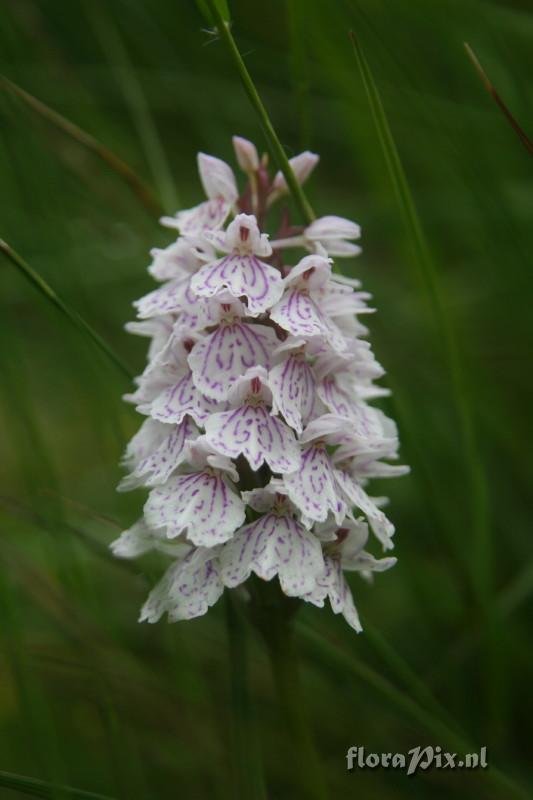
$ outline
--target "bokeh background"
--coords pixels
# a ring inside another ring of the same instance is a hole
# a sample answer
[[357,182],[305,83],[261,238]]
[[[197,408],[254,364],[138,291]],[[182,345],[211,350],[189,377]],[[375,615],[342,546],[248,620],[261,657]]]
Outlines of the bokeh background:
[[[531,790],[531,596],[533,584],[531,521],[531,341],[533,161],[478,79],[462,47],[468,40],[518,121],[533,132],[533,12],[527,0],[346,0],[273,0],[268,3],[232,0],[233,31],[289,156],[306,147],[321,153],[321,163],[307,189],[316,211],[353,217],[363,226],[363,255],[341,266],[373,293],[379,313],[371,318],[372,341],[395,395],[384,404],[400,425],[403,460],[413,467],[409,477],[375,487],[391,497],[390,514],[397,527],[397,566],[370,586],[357,579],[352,583],[366,632],[358,637],[328,611],[304,608],[298,623],[322,636],[343,659],[328,661],[303,634],[300,641],[306,709],[331,793],[341,798],[512,797],[512,791],[477,775],[433,770],[411,779],[395,771],[345,769],[345,751],[352,743],[377,752],[404,752],[416,744],[446,745],[410,704],[437,718],[433,697],[475,746],[487,745],[490,764]],[[0,264],[1,541],[0,548],[0,770],[126,799],[235,798],[230,681],[223,603],[199,620],[177,625],[138,626],[136,613],[161,565],[152,559],[126,566],[109,558],[106,545],[139,515],[142,493],[116,494],[119,458],[141,419],[120,400],[129,383],[4,259]],[[193,0],[86,0],[4,0],[0,24],[0,72],[88,132],[132,166],[168,212],[200,202],[194,155],[199,149],[230,160],[232,133],[265,143],[222,43],[212,37]],[[4,88],[0,96],[0,234],[140,373],[144,363],[144,342],[123,332],[133,300],[152,288],[146,270],[149,248],[172,240],[118,176],[78,142],[62,133]],[[355,29],[382,98],[437,275],[439,301],[455,334],[463,378],[451,377],[445,333],[423,276],[425,264],[393,187],[349,38]],[[260,640],[249,633],[253,700],[270,797],[299,797],[291,772],[292,751],[274,697],[268,660]],[[22,794],[3,786],[0,797],[13,800]]]

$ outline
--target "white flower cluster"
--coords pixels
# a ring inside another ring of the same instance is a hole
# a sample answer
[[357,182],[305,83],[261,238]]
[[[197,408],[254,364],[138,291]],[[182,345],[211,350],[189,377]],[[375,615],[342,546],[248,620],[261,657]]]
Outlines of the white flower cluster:
[[[364,489],[370,478],[402,475],[407,468],[388,463],[397,458],[398,440],[394,423],[367,401],[387,393],[373,383],[384,374],[369,346],[360,316],[371,311],[358,282],[333,273],[331,256],[357,256],[358,225],[335,215],[318,219],[306,228],[291,226],[286,208],[273,241],[263,232],[270,207],[288,194],[282,173],[270,179],[265,156],[260,160],[253,144],[235,136],[234,143],[238,163],[247,176],[247,186],[240,195],[232,169],[221,160],[200,153],[197,160],[207,200],[161,222],[179,231],[179,238],[165,249],[153,249],[149,272],[162,285],[135,303],[139,320],[126,326],[130,332],[151,338],[147,366],[128,399],[146,419],[126,450],[125,463],[129,470],[119,489],[150,488],[143,517],[111,545],[116,556],[131,559],[155,548],[174,560],[142,608],[141,620],[156,622],[166,611],[170,620],[188,619],[205,613],[227,587],[242,585],[253,573],[267,582],[277,575],[283,592],[322,607],[326,598],[357,632],[362,629],[344,571],[356,571],[366,578],[395,564],[395,558],[376,559],[365,550],[369,527],[386,551],[392,547],[393,526],[380,508],[384,499],[372,499]],[[298,181],[305,181],[319,158],[307,151],[290,161]],[[286,264],[287,249],[298,248],[308,252],[296,265]]]

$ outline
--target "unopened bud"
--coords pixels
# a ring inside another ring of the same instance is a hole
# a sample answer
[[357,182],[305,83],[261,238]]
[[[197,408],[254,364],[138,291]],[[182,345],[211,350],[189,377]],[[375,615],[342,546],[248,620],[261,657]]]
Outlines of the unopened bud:
[[241,169],[247,174],[255,172],[259,169],[259,159],[256,147],[252,142],[242,137],[234,136],[232,140],[237,161]]

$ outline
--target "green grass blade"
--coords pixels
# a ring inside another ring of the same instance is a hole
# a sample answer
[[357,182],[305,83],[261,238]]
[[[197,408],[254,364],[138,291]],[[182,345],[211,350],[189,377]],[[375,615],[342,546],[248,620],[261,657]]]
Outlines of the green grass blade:
[[139,135],[154,180],[166,211],[173,212],[178,207],[179,202],[169,163],[147,100],[119,30],[109,14],[104,4],[92,2],[85,2],[85,9],[108,60],[114,70],[116,78],[125,98]]
[[[330,642],[304,623],[297,622],[295,626],[303,640],[307,642],[311,653],[319,662],[323,662],[329,674],[336,669],[342,673],[351,672],[359,680],[371,687],[400,710],[405,713],[439,741],[459,753],[474,752],[477,748],[470,741],[416,701],[370,667],[360,662]],[[491,763],[489,770],[478,773],[480,780],[502,791],[496,796],[504,798],[515,797],[524,800],[528,797],[527,793],[508,776]]]
[[[207,23],[211,25],[215,24],[215,21],[208,7],[207,0],[196,0],[196,4],[200,12],[203,16]],[[230,18],[228,6],[226,0],[215,0],[224,20],[229,20]]]
[[44,781],[8,772],[0,771],[0,786],[4,788],[19,792],[24,795],[42,798],[46,800],[62,797],[66,800],[114,800],[109,796],[82,790],[73,787],[53,785]]
[[139,199],[143,205],[151,214],[159,216],[163,213],[163,209],[149,188],[142,181],[132,168],[91,135],[4,76],[0,76],[0,86],[5,90],[24,102],[28,107],[59,130],[98,157],[122,179]]
[[507,106],[502,99],[485,72],[473,50],[468,43],[464,42],[464,47],[468,56],[479,75],[486,90],[492,97],[515,132],[529,154],[533,156],[533,142],[514,117]]
[[475,553],[471,560],[473,571],[472,579],[481,607],[486,609],[490,590],[490,536],[487,489],[485,475],[480,459],[476,433],[474,426],[462,361],[456,337],[433,259],[429,250],[399,154],[392,134],[381,98],[362,48],[356,36],[351,32],[354,54],[370,108],[393,188],[408,232],[419,277],[424,287],[442,344],[443,353],[447,364],[462,437],[471,495],[472,532],[475,543]]
[[370,626],[366,622],[365,627],[365,633],[368,639],[385,664],[387,664],[403,683],[410,693],[421,705],[429,708],[451,728],[458,728],[457,724],[435,698],[425,682],[420,679],[408,663],[382,635],[379,630]]
[[275,159],[286,180],[291,194],[305,222],[309,225],[315,217],[313,210],[300,184],[297,180],[291,167],[282,145],[272,124],[269,116],[250,75],[231,32],[230,23],[225,20],[215,0],[206,0],[217,27],[217,31],[224,42],[235,65],[245,91],[258,117],[264,133]]
[[124,376],[131,380],[133,374],[114,351],[92,327],[81,316],[77,311],[69,307],[66,303],[32,267],[15,251],[4,241],[0,239],[0,251],[49,302],[56,306],[67,319],[93,342],[114,366],[118,368]]

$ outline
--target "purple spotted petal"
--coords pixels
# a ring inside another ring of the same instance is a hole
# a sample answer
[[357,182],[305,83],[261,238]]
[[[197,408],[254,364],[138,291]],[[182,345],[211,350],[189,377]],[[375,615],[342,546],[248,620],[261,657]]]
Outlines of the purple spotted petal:
[[243,454],[254,471],[266,462],[273,472],[285,472],[297,469],[300,461],[300,452],[293,431],[280,420],[272,416],[267,408],[262,404],[252,405],[246,404],[230,411],[214,414],[207,421],[205,426],[207,441],[222,454],[231,458],[235,458]]
[[299,470],[284,476],[284,482],[290,499],[306,518],[316,521],[325,521],[330,510],[334,515],[339,525],[344,518],[347,509],[346,504],[341,498],[336,483],[335,472],[326,449],[321,445],[312,444],[302,452]]
[[184,558],[173,563],[158,584],[150,593],[141,611],[140,621],[157,622],[166,611],[170,622],[202,616],[221,597],[224,587],[219,575],[218,561],[215,550],[200,547],[193,550]]
[[205,397],[194,384],[191,371],[187,371],[176,384],[169,387],[156,398],[151,405],[150,413],[153,418],[162,422],[179,424],[189,414],[199,426],[203,426],[206,420],[219,406],[216,402]]
[[243,522],[245,517],[244,503],[225,476],[214,470],[210,470],[171,477],[164,486],[152,490],[144,509],[147,524],[155,528],[166,527],[169,538],[177,536],[186,530],[188,539],[197,545],[210,547],[226,541]]
[[255,316],[265,311],[273,305],[280,299],[283,289],[283,283],[281,275],[278,270],[263,262],[253,255],[245,255],[231,254],[215,262],[207,264],[200,269],[193,277],[191,287],[198,296],[211,297],[226,289],[236,298],[246,296],[248,310],[251,315]]
[[366,516],[373,532],[382,544],[384,550],[391,549],[393,545],[391,540],[395,530],[393,525],[375,503],[367,494],[357,481],[344,470],[335,470],[335,477],[339,486],[349,502],[361,510]]
[[202,203],[195,207],[178,212],[174,217],[163,217],[160,222],[167,227],[178,229],[182,235],[194,235],[200,233],[201,231],[219,228],[223,224],[231,209],[231,203],[221,197],[218,197]]
[[185,555],[191,550],[192,546],[184,541],[168,541],[163,530],[155,531],[147,526],[145,521],[142,517],[128,529],[122,532],[118,539],[112,542],[110,547],[114,555],[120,558],[132,559],[154,550],[176,557]]
[[164,315],[170,313],[175,313],[181,311],[184,306],[187,291],[192,277],[188,275],[168,282],[163,285],[134,303],[138,313],[138,318],[145,319],[157,315]]
[[299,433],[303,431],[303,427],[311,418],[317,405],[316,382],[311,368],[303,355],[298,354],[289,356],[289,358],[272,368],[269,373],[269,383],[273,398],[272,409],[273,413],[281,413],[289,425]]
[[252,571],[264,580],[268,581],[278,574],[282,589],[288,596],[300,596],[313,590],[317,576],[324,570],[324,563],[320,541],[296,520],[287,515],[267,514],[255,522],[242,528],[222,549],[220,558],[222,580],[227,586],[234,587],[247,580]]
[[349,625],[357,632],[361,632],[362,628],[350,589],[343,574],[340,559],[325,556],[325,569],[322,575],[317,578],[316,588],[303,599],[323,608],[325,598],[330,599],[331,608],[335,614],[342,613]]
[[133,321],[126,324],[125,329],[130,333],[141,336],[151,338],[148,354],[148,360],[155,358],[161,351],[167,343],[171,335],[174,322],[172,316],[162,316],[140,321]]
[[168,432],[166,437],[156,451],[145,457],[138,465],[134,471],[134,475],[141,480],[142,484],[146,486],[153,486],[164,483],[168,479],[172,472],[186,460],[188,443],[199,435],[198,430],[190,418],[186,418],[178,425],[171,425],[165,426]]
[[295,336],[302,336],[306,338],[321,337],[337,352],[344,352],[347,346],[344,336],[334,323],[322,313],[312,296],[298,288],[288,290],[281,299],[270,311],[270,317],[284,329]]
[[352,426],[351,431],[353,435],[362,439],[374,441],[379,441],[383,439],[383,429],[378,410],[362,402],[358,401],[355,397],[356,386],[354,381],[343,381],[333,374],[326,377],[318,386],[317,392],[319,397],[330,411],[340,416],[350,419]]
[[234,381],[251,367],[259,365],[268,368],[270,363],[270,355],[278,342],[274,329],[265,326],[235,322],[227,324],[223,323],[210,335],[196,343],[189,356],[189,363],[192,370],[194,382],[200,391],[208,397],[217,400],[225,400]]
[[169,430],[168,427],[159,422],[152,419],[146,419],[137,432],[130,441],[126,449],[122,462],[128,469],[135,469],[140,462],[160,447],[168,435]]

